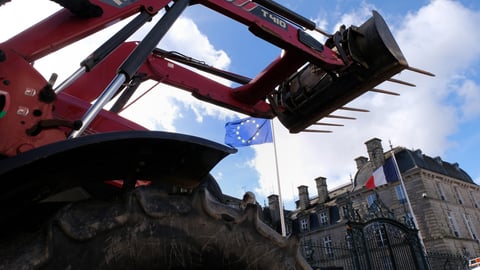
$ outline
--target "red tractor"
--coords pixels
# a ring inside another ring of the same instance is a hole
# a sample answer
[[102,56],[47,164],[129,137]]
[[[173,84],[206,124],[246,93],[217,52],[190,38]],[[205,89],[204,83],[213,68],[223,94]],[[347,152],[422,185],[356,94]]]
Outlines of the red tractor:
[[[154,80],[189,92],[198,99],[248,115],[263,118],[277,118],[292,133],[301,132],[367,91],[379,91],[376,86],[385,81],[405,83],[391,77],[405,69],[431,75],[427,72],[410,67],[381,16],[376,12],[361,26],[342,27],[332,35],[316,28],[315,23],[270,0],[54,0],[65,8],[0,44],[0,180],[3,187],[0,191],[1,210],[0,269],[307,269],[311,268],[299,253],[296,236],[283,237],[261,221],[256,204],[248,204],[243,208],[235,208],[224,203],[222,193],[209,171],[222,159],[237,150],[230,147],[192,136],[149,130],[119,115],[138,87],[147,80]],[[282,54],[255,77],[251,78],[212,67],[179,53],[162,50],[156,46],[183,11],[191,5],[202,5],[245,25],[252,34],[282,49]],[[133,17],[130,22],[81,62],[80,68],[63,82],[56,84],[56,74],[46,79],[35,68],[34,62],[107,27],[118,21]],[[162,16],[144,39],[138,42],[125,42],[129,37],[154,16]],[[240,86],[230,87],[201,75],[198,70],[229,80]],[[318,31],[327,36],[326,42],[322,43],[308,34],[308,30]],[[115,98],[115,104],[108,110],[105,105]]]

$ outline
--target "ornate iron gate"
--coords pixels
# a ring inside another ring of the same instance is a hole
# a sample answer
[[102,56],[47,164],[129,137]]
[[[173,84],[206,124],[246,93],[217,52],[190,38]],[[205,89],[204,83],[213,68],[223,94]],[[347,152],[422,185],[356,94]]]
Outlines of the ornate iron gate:
[[418,234],[417,230],[409,228],[403,224],[388,218],[375,218],[364,223],[356,222],[347,222],[347,242],[351,249],[354,269],[359,270],[404,270],[413,270],[411,269],[425,270],[429,269],[422,247],[418,238]]

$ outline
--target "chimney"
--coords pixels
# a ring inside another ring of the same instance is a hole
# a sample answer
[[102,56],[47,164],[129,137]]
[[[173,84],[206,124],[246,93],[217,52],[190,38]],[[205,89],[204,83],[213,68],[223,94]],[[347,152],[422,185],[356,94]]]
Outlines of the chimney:
[[328,180],[324,177],[318,177],[315,179],[316,183],[317,190],[318,196],[318,202],[320,203],[325,203],[328,197],[328,193],[326,180]]
[[363,156],[361,156],[355,159],[355,160],[357,168],[357,170],[359,170],[368,162],[368,158]]
[[280,221],[279,202],[279,196],[274,194],[269,196],[268,197],[268,203],[273,224],[274,224],[279,221]]
[[367,145],[367,151],[369,155],[370,160],[373,164],[375,169],[383,165],[385,160],[384,157],[384,153],[383,148],[381,142],[381,140],[377,138],[374,138],[364,143]]
[[302,210],[306,209],[309,205],[309,201],[308,186],[303,185],[298,187],[299,193],[299,208]]

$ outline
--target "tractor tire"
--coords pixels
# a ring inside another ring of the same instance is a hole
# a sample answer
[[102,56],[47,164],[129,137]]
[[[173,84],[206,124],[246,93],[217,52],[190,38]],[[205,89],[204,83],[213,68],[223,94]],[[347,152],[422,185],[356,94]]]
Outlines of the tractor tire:
[[68,203],[58,208],[52,207],[52,213],[48,219],[25,221],[23,226],[30,229],[11,228],[10,232],[3,232],[0,241],[0,269],[16,269],[20,270],[41,269],[162,269],[166,270],[191,269],[219,269],[240,270],[251,269],[304,270],[311,269],[300,253],[298,246],[298,239],[294,237],[287,238],[283,237],[263,222],[259,216],[259,205],[249,204],[245,209],[225,204],[217,199],[204,185],[189,192],[168,193],[166,189],[156,186],[143,186],[130,190],[125,190],[122,195],[107,200],[89,199]]

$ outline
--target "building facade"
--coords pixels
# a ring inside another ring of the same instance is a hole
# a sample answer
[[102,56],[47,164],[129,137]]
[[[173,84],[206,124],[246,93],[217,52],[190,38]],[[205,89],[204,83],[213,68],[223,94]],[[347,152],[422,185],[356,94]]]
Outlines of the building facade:
[[[464,170],[456,163],[445,162],[439,157],[431,157],[422,153],[421,150],[409,150],[401,146],[385,152],[380,139],[374,138],[366,142],[368,157],[361,156],[355,159],[357,170],[353,182],[332,190],[327,190],[327,178],[321,177],[316,178],[317,196],[311,198],[307,186],[298,186],[299,198],[296,209],[287,213],[291,231],[297,232],[300,237],[303,255],[315,266],[329,267],[333,269],[351,269],[352,263],[345,259],[351,249],[348,232],[348,225],[352,220],[365,221],[380,217],[387,218],[418,231],[420,243],[427,257],[432,269],[465,269],[463,263],[471,258],[480,256],[480,244],[479,240],[480,224],[480,188]],[[401,178],[397,181],[369,189],[364,186],[366,182],[377,168],[382,167],[387,159],[391,158],[393,153]],[[271,220],[279,217],[274,213]],[[375,237],[381,240],[382,233]]]

